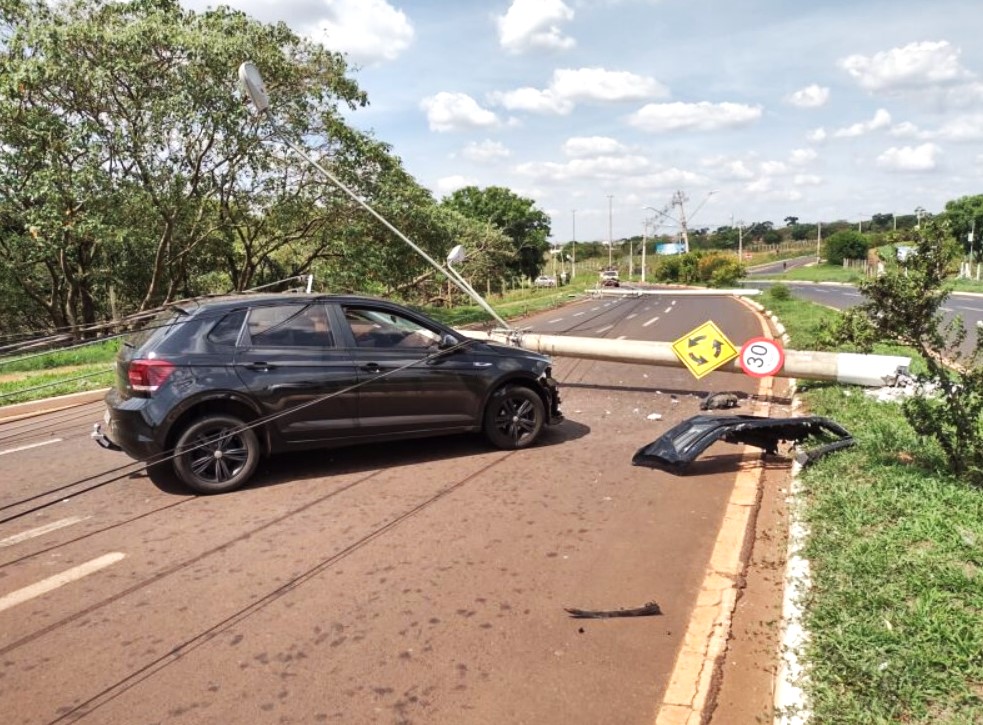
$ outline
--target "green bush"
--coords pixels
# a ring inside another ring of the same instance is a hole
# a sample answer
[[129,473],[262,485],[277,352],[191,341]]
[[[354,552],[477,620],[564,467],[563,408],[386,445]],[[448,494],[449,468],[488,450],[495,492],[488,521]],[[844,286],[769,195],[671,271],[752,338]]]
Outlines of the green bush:
[[706,285],[714,287],[726,287],[735,285],[744,274],[744,268],[732,254],[699,251],[686,254],[660,257],[654,271],[654,278],[658,281],[691,285]]
[[768,289],[766,294],[770,299],[780,301],[788,301],[791,297],[791,293],[788,287],[782,284],[775,284]]
[[824,241],[824,254],[827,264],[841,266],[844,259],[866,259],[869,247],[867,239],[862,233],[851,230],[843,230],[834,233]]

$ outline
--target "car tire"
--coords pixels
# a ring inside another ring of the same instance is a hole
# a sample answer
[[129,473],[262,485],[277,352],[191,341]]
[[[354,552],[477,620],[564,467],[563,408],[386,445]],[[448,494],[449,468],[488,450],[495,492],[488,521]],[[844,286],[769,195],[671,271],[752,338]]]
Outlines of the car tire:
[[223,493],[239,488],[249,479],[257,467],[260,457],[260,445],[255,432],[240,419],[230,415],[218,414],[205,416],[192,421],[178,437],[175,447],[174,470],[183,483],[196,492],[206,494]]
[[528,387],[516,385],[508,385],[497,390],[492,396],[485,409],[483,430],[486,437],[494,446],[507,450],[521,449],[532,445],[539,436],[545,424],[545,407],[539,395]]

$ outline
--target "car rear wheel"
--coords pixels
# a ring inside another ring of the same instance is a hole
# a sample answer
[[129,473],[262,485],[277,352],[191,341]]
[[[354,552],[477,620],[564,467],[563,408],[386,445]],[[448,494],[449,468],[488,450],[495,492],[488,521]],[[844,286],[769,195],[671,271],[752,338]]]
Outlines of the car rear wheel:
[[181,434],[175,447],[174,469],[181,481],[197,492],[206,494],[227,492],[242,486],[254,472],[260,457],[259,441],[254,431],[246,427],[243,421],[231,415],[208,415],[192,422]]
[[497,447],[508,450],[528,447],[537,439],[545,424],[545,407],[538,394],[534,391],[526,387],[512,385],[501,388],[493,394],[486,408],[484,416],[484,433],[488,440]]

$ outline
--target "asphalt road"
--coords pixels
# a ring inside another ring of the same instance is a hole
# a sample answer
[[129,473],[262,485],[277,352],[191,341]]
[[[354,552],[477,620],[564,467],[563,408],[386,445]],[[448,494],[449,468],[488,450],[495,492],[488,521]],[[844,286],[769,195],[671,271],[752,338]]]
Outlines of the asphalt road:
[[[756,266],[748,270],[748,277],[744,282],[744,287],[756,287],[764,289],[776,283],[784,284],[797,297],[840,310],[844,310],[862,303],[864,299],[855,286],[845,284],[803,282],[768,278],[786,270],[809,265],[815,262],[815,256],[803,256],[781,262],[776,262]],[[961,317],[967,331],[966,339],[960,347],[962,355],[969,355],[983,326],[983,294],[957,293],[952,294],[941,309],[945,323],[949,323],[957,316]]]
[[[698,596],[733,485],[735,470],[758,455],[718,442],[684,478],[629,465],[634,450],[694,413],[706,392],[733,391],[753,397],[757,382],[738,374],[714,372],[698,382],[685,370],[557,358],[555,366],[567,419],[533,449],[516,452],[493,451],[478,437],[465,436],[278,457],[265,462],[250,486],[231,494],[204,498],[150,479],[121,454],[96,448],[87,433],[101,417],[100,403],[0,425],[0,695],[5,723],[91,722],[298,723],[652,723]],[[669,298],[587,300],[522,321],[534,332],[673,341],[711,318],[735,344],[762,333],[759,321],[733,298]],[[601,620],[571,620],[563,608],[612,609],[636,607],[655,600],[663,616]]]

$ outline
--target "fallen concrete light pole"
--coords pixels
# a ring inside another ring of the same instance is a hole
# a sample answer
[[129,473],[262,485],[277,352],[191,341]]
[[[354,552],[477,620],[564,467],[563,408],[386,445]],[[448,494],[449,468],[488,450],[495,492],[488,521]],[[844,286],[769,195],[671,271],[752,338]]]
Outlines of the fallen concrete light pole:
[[[555,356],[684,368],[669,342],[621,340],[522,333],[461,331],[465,335],[479,339],[488,339]],[[898,376],[907,372],[910,362],[909,357],[809,351],[785,350],[785,363],[776,376],[873,387],[880,387],[894,384]],[[735,360],[720,367],[719,371],[743,373],[739,361]]]
[[733,296],[738,297],[743,296],[747,297],[761,294],[761,290],[750,288],[720,289],[710,288],[678,289],[673,288],[667,289],[641,289],[620,287],[616,288],[608,288],[604,287],[587,291],[594,296],[627,297],[652,296]]

